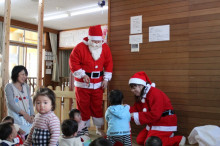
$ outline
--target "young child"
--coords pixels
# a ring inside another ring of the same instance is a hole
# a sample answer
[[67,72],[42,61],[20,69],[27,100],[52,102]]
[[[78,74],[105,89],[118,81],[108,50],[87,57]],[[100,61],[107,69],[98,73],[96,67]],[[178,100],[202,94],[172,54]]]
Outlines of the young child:
[[127,105],[120,105],[122,104],[123,96],[122,92],[119,90],[115,90],[111,91],[109,96],[110,106],[107,110],[105,114],[106,121],[108,122],[107,138],[112,144],[113,146],[116,142],[120,142],[124,145],[131,146],[130,129],[130,122],[131,118],[129,110],[131,108]]
[[111,142],[102,137],[100,137],[96,139],[89,144],[89,146],[112,146]]
[[61,126],[62,131],[63,135],[64,136],[60,136],[59,141],[59,145],[62,146],[83,146],[83,142],[82,144],[81,139],[80,137],[76,137],[77,134],[78,124],[75,120],[69,119],[65,120],[64,120]]
[[145,146],[162,146],[162,142],[160,138],[156,136],[150,136],[152,137],[148,137],[145,143]]
[[69,118],[76,121],[78,124],[77,137],[81,137],[83,141],[84,142],[88,140],[90,140],[89,135],[88,129],[85,122],[83,121],[82,120],[80,112],[78,109],[72,109],[69,113]]
[[48,146],[53,146],[58,145],[58,141],[60,134],[60,122],[58,118],[54,113],[53,111],[55,110],[55,95],[53,91],[48,88],[41,88],[37,90],[36,94],[33,99],[33,101],[35,105],[35,107],[38,113],[35,117],[34,122],[27,139],[24,144],[26,146],[30,146],[32,143],[32,145],[41,146],[47,145]]
[[19,125],[15,124],[14,123],[14,118],[11,117],[11,116],[7,116],[3,118],[2,121],[3,122],[11,122],[14,126],[16,130],[17,134],[16,138],[13,139],[13,141],[15,144],[22,145],[24,140],[23,138],[22,140],[22,136],[19,134],[24,134],[26,133],[22,130],[21,130]]
[[3,146],[15,146],[15,143],[13,141],[14,137],[15,139],[17,135],[17,132],[15,128],[13,123],[9,122],[4,122],[0,124],[0,145]]

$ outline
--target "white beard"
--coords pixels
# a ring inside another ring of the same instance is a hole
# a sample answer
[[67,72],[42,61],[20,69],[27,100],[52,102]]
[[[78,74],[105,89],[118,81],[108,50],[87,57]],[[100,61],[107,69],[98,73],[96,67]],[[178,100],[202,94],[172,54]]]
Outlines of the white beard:
[[88,41],[89,46],[88,44],[88,46],[94,60],[96,61],[100,58],[102,51],[102,43],[97,44],[95,43],[90,42],[92,41]]

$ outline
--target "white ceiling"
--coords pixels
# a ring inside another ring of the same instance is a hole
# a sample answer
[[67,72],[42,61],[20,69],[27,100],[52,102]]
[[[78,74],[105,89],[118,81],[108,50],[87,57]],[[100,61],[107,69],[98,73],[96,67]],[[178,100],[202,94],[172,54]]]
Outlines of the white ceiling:
[[[100,24],[107,24],[108,22],[108,10],[106,10],[102,12],[94,12],[92,13],[75,16],[53,20],[44,21],[44,26],[50,28],[52,28],[58,30],[63,30],[75,28],[83,27]],[[33,24],[38,24],[37,20],[38,16],[38,4],[37,0],[11,0],[11,18],[17,20]],[[68,11],[85,7],[93,5],[97,5],[97,9],[98,7],[98,1],[102,1],[100,0],[44,0],[45,5],[44,8],[44,15],[50,15],[56,13],[60,13],[64,11]],[[0,0],[0,16],[4,16],[4,0]],[[106,1],[106,5],[108,4],[107,0]]]

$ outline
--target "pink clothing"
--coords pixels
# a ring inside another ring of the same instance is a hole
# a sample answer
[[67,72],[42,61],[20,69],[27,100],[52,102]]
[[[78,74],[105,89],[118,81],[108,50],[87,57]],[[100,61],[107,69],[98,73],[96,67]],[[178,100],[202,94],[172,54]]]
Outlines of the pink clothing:
[[31,145],[32,141],[32,134],[35,128],[47,130],[49,130],[50,134],[50,139],[49,146],[53,146],[57,144],[60,134],[60,122],[58,118],[54,113],[55,112],[51,111],[45,114],[40,114],[38,113],[35,117],[34,122],[29,135],[28,136],[27,140],[25,141],[24,145],[27,146]]

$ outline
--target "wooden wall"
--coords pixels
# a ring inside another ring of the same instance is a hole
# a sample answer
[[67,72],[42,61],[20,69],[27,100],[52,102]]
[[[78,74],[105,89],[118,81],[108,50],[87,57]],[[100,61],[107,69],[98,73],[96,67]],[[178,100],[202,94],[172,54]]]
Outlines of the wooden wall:
[[[114,63],[113,78],[110,84],[110,89],[119,89],[123,91],[125,98],[124,102],[132,105],[134,101],[133,95],[130,91],[128,84],[128,80],[134,73],[142,70],[147,73],[152,82],[156,82],[156,87],[165,92],[170,98],[178,118],[178,134],[182,134],[188,136],[193,127],[203,125],[211,124],[220,126],[220,50],[220,0],[124,0],[120,1],[116,0],[110,0],[110,18],[109,22],[110,30],[110,46],[112,53]],[[130,16],[142,15],[143,19],[143,42],[140,46],[140,52],[136,53],[131,53],[129,44],[130,26]],[[158,42],[148,42],[148,33],[149,26],[165,25],[170,23],[170,41]],[[140,126],[136,126],[132,121],[132,132],[134,136],[140,131]]]

